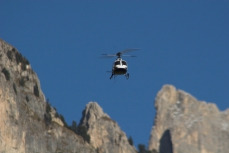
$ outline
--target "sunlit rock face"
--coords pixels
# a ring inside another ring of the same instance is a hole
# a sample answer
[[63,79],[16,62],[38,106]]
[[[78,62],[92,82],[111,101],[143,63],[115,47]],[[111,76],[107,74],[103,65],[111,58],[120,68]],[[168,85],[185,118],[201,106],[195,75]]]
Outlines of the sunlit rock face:
[[[65,127],[63,122],[57,114],[56,110],[51,107],[49,108],[40,86],[40,82],[36,74],[32,69],[30,63],[12,46],[0,39],[0,153],[7,153],[137,153],[136,149],[130,145],[125,134],[120,128],[117,123],[108,116],[96,102],[91,102],[86,105],[80,125],[84,125],[87,129],[90,136],[90,142],[88,143],[80,136],[76,134],[72,131]],[[215,104],[197,101],[192,95],[180,90],[176,90],[174,86],[165,85],[158,94],[155,100],[156,115],[150,136],[149,145],[149,150],[155,150],[161,153],[227,153],[229,149],[229,110],[222,112],[219,111]]]
[[150,150],[155,150],[161,153],[225,153],[229,151],[229,110],[221,112],[218,109],[215,104],[203,102],[199,101],[189,94],[185,92],[180,90],[176,90],[174,86],[169,85],[165,85],[159,92],[155,100],[156,115],[152,129],[150,137],[148,146]]
[[116,122],[111,119],[108,115],[104,113],[101,107],[97,103],[91,102],[86,105],[83,116],[81,120],[81,124],[86,126],[91,139],[90,144],[82,137],[65,127],[66,126],[63,121],[54,108],[53,108],[47,103],[44,95],[41,89],[39,80],[36,74],[32,69],[28,60],[24,57],[12,46],[0,39],[0,152],[3,153],[135,153],[136,149],[132,146],[129,143],[124,132],[120,128]]
[[90,144],[95,148],[97,148],[98,152],[103,153],[135,153],[137,152],[135,148],[129,144],[128,140],[125,133],[121,130],[117,123],[113,120],[106,114],[105,114],[100,106],[95,102],[91,102],[86,105],[85,111],[84,109],[83,114],[83,116],[80,124],[86,126],[88,129],[88,133],[90,136]]
[[0,39],[0,152],[3,153],[61,153],[59,152],[68,153],[95,153],[96,151],[93,147],[86,143],[82,138],[63,126],[63,122],[59,118],[55,117],[55,111],[52,107],[50,110],[50,114],[53,118],[49,122],[45,122],[44,116],[46,113],[46,108],[47,104],[44,95],[41,90],[39,80],[29,63],[15,48],[4,41]]

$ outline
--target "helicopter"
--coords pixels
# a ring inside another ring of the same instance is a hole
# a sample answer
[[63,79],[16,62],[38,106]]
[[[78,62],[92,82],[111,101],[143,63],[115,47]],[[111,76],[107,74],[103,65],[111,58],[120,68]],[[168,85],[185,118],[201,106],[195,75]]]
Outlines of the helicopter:
[[112,67],[112,71],[111,71],[112,73],[110,77],[111,80],[113,76],[116,75],[124,75],[126,78],[127,80],[129,77],[129,73],[127,72],[128,66],[126,61],[121,58],[121,56],[131,57],[135,57],[137,56],[129,55],[122,55],[122,54],[133,51],[140,50],[138,49],[126,49],[122,51],[115,54],[102,54],[104,58],[105,57],[117,57],[117,58],[114,62]]

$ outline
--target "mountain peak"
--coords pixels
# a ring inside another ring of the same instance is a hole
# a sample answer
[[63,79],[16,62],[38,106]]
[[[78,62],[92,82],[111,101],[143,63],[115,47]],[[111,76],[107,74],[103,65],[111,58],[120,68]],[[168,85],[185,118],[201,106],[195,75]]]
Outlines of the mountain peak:
[[199,101],[191,95],[181,90],[177,90],[174,86],[169,85],[165,85],[158,93],[155,101],[156,115],[152,129],[149,142],[149,150],[155,150],[161,153],[176,153],[180,152],[193,153],[193,152],[198,153],[225,152],[229,150],[228,144],[229,132],[229,117],[228,110],[221,113],[215,104]]
[[86,106],[83,112],[82,111],[82,116],[83,116],[80,122],[80,124],[81,124],[87,127],[88,129],[91,124],[92,123],[96,121],[102,117],[105,117],[110,118],[107,114],[103,112],[103,110],[99,105],[97,102],[89,102]]
[[97,102],[89,102],[86,106],[85,113],[87,113],[89,115],[93,115],[95,120],[98,119],[103,116],[109,116],[107,114],[103,112],[103,110]]
[[129,144],[128,140],[125,133],[124,133],[116,122],[110,118],[107,114],[103,112],[102,108],[95,102],[89,102],[86,106],[82,114],[82,118],[80,124],[86,126],[88,130],[88,132],[87,132],[90,136],[90,144],[95,148],[97,148],[99,152],[103,152],[116,153],[120,152],[127,153],[133,153],[137,152],[135,148]]

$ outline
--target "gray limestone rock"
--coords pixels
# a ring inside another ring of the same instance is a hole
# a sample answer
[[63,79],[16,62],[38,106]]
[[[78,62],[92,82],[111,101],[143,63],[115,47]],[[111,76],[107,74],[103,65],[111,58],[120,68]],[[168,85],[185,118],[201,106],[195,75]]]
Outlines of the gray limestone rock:
[[79,135],[65,127],[64,123],[58,116],[56,110],[51,107],[46,101],[45,97],[41,89],[39,80],[36,74],[32,69],[28,60],[24,57],[12,46],[0,39],[0,152],[3,153],[135,153],[136,149],[132,146],[129,143],[124,132],[120,128],[116,122],[111,119],[108,115],[104,113],[101,107],[96,103],[91,102],[87,105],[82,118],[81,124],[86,126],[91,139],[90,144]]
[[91,102],[86,105],[85,111],[84,109],[83,114],[83,116],[80,124],[86,126],[88,129],[88,133],[90,136],[90,144],[100,152],[98,153],[135,153],[137,152],[135,148],[129,144],[128,140],[125,133],[121,130],[117,123],[113,120],[106,114],[105,114],[100,106],[95,102]]
[[[61,119],[56,116],[56,110],[49,106],[41,89],[39,80],[36,74],[32,69],[28,60],[24,57],[12,46],[0,39],[0,153],[15,153],[104,153],[137,153],[136,149],[130,145],[125,133],[121,130],[117,123],[108,116],[96,102],[91,102],[86,105],[80,124],[87,128],[87,134],[90,135],[90,142],[88,143],[80,136],[76,134],[72,131],[65,127]],[[215,104],[203,102],[199,101],[189,94],[180,90],[176,90],[172,85],[165,85],[158,94],[155,100],[156,115],[150,136],[149,145],[149,150],[155,150],[161,153],[226,153],[229,149],[229,109],[222,112],[219,111]]]
[[85,142],[82,138],[63,126],[63,122],[58,118],[53,115],[57,112],[51,107],[49,111],[51,117],[47,125],[43,116],[47,114],[46,109],[47,103],[40,87],[40,83],[36,73],[32,70],[28,60],[24,57],[12,46],[0,39],[0,152],[3,153],[96,153],[96,150],[92,146]]
[[189,94],[185,92],[180,90],[176,90],[174,86],[169,85],[165,85],[158,94],[155,100],[156,115],[152,129],[149,141],[149,150],[155,150],[161,153],[225,153],[229,151],[229,110],[221,112],[218,109],[215,104],[203,102],[199,101]]

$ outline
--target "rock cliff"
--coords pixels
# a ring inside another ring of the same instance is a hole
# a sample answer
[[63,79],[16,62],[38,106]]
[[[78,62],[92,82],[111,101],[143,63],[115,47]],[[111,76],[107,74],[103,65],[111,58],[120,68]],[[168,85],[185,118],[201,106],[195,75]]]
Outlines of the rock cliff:
[[176,90],[175,87],[169,85],[165,85],[158,94],[155,100],[156,115],[152,129],[148,146],[150,150],[155,150],[161,153],[225,153],[229,151],[229,109],[225,111],[221,112],[218,109],[215,104],[203,102],[199,101],[189,94],[185,92],[180,90]]
[[64,152],[65,153],[95,153],[96,151],[93,147],[85,142],[82,138],[63,126],[63,122],[58,118],[55,117],[55,111],[52,107],[47,111],[47,105],[44,94],[42,93],[39,80],[35,72],[32,70],[28,60],[24,57],[12,46],[0,39],[0,111],[0,152],[3,153],[58,153]]
[[68,127],[64,121],[46,100],[44,95],[41,89],[39,80],[36,74],[32,69],[28,60],[23,56],[12,46],[0,39],[0,152],[3,153],[135,153],[136,149],[128,143],[125,133],[121,130],[116,122],[111,119],[108,115],[104,113],[101,107],[97,103],[91,102],[86,106],[81,121],[81,125],[86,125],[91,141],[89,143],[75,131]]
[[[36,74],[32,69],[28,60],[24,57],[12,46],[0,39],[0,153],[137,153],[136,149],[130,145],[125,134],[120,128],[117,123],[108,116],[96,102],[91,102],[87,104],[80,122],[80,126],[86,127],[87,133],[90,137],[90,141],[87,141],[76,132],[67,126],[55,110],[47,103],[44,95],[41,89],[39,80]],[[159,92],[155,100],[156,115],[150,136],[148,147],[149,150],[153,150],[160,153],[226,153],[229,149],[229,109],[222,112],[219,111],[215,104],[203,102],[199,101],[189,94],[180,90],[176,90],[172,85],[165,85]]]
[[106,153],[135,153],[137,152],[135,148],[129,144],[128,140],[125,133],[121,130],[117,123],[113,120],[106,114],[105,114],[100,106],[95,102],[89,102],[91,103],[87,104],[85,109],[83,112],[83,116],[80,124],[86,126],[88,130],[88,134],[89,134],[91,139],[90,143],[93,147],[98,149],[101,153],[105,152]]

